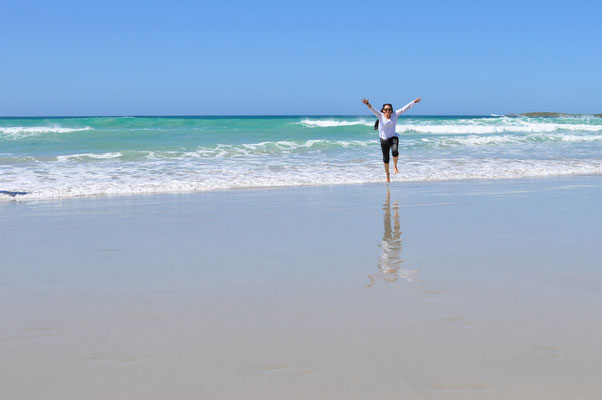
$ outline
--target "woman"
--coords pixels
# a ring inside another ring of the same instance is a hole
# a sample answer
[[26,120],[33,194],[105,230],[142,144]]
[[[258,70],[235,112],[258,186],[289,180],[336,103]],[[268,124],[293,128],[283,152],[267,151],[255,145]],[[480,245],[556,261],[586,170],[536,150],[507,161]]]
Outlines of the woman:
[[385,171],[386,173],[386,181],[390,183],[389,162],[390,158],[389,154],[389,150],[392,150],[392,152],[394,163],[394,169],[395,173],[399,172],[397,167],[399,138],[395,130],[398,117],[417,103],[421,102],[421,98],[419,97],[400,109],[393,112],[393,107],[390,103],[384,104],[380,112],[373,108],[368,99],[362,99],[362,102],[375,114],[378,119],[377,123],[374,125],[376,130],[378,127]]

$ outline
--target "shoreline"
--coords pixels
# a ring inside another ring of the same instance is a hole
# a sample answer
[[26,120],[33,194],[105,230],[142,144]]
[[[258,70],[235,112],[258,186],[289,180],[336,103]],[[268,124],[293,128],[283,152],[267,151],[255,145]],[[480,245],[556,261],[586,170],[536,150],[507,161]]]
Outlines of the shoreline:
[[[228,189],[374,183],[383,182],[382,160],[372,118],[282,118],[257,120],[241,119],[204,120],[134,119],[96,119],[6,122],[0,129],[2,176],[0,180],[0,201],[16,198],[26,200],[74,197],[78,196],[207,191]],[[393,179],[400,182],[417,182],[474,179],[505,179],[592,174],[602,175],[602,159],[598,158],[602,128],[599,120],[563,120],[551,121],[504,118],[416,118],[398,126],[397,132],[400,136],[401,170]]]
[[26,198],[20,197],[25,195],[32,194],[32,192],[26,192],[7,190],[0,190],[0,205],[8,203],[30,203],[59,201],[85,199],[108,199],[133,198],[149,196],[180,196],[210,193],[222,193],[244,191],[262,191],[296,189],[351,187],[371,186],[410,185],[430,184],[434,185],[447,183],[452,184],[492,184],[505,182],[509,184],[513,182],[533,183],[550,181],[552,180],[573,179],[602,178],[602,175],[594,174],[568,174],[566,175],[550,175],[519,177],[500,178],[496,179],[486,178],[478,178],[435,180],[397,181],[393,181],[389,184],[385,182],[346,183],[334,184],[316,184],[281,186],[268,186],[246,187],[222,188],[205,190],[175,191],[165,191],[134,193],[100,194],[69,196],[68,195],[51,198]]

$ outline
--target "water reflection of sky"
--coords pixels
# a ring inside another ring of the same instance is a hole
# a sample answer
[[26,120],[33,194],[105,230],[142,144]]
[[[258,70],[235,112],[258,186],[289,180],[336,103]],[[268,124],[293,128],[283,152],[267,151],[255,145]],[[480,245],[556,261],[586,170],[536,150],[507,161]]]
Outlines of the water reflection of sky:
[[[396,282],[400,278],[405,280],[411,282],[416,280],[418,271],[402,268],[403,261],[401,257],[402,246],[399,211],[399,206],[396,200],[391,207],[391,191],[387,190],[386,200],[383,206],[383,217],[384,231],[381,243],[379,244],[380,252],[377,263],[378,269],[377,273],[368,275],[369,281],[368,287],[373,286],[377,280],[383,280],[390,283]],[[391,208],[394,210],[392,215]]]

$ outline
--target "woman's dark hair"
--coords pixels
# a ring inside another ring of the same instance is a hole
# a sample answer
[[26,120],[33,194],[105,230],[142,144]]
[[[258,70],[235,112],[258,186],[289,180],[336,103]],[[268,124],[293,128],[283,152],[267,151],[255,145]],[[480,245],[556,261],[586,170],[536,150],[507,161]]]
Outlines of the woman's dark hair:
[[[392,104],[388,103],[384,103],[380,111],[381,113],[383,112],[385,107],[389,105],[392,110],[393,108]],[[374,125],[374,130],[378,130],[379,124],[379,120],[377,119]]]

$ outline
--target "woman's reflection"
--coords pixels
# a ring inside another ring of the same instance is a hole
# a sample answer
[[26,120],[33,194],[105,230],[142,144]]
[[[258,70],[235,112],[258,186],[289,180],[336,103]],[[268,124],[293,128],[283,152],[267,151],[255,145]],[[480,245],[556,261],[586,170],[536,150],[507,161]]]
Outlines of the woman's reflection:
[[401,278],[407,281],[412,281],[416,280],[417,270],[410,270],[400,267],[403,262],[401,258],[402,243],[401,238],[399,211],[399,206],[396,200],[393,205],[393,226],[391,220],[391,210],[390,191],[387,190],[386,201],[383,206],[384,214],[384,231],[383,238],[380,244],[380,254],[378,260],[378,268],[379,272],[368,276],[370,282],[367,286],[369,287],[374,285],[377,279],[381,278],[387,282],[394,282]]

